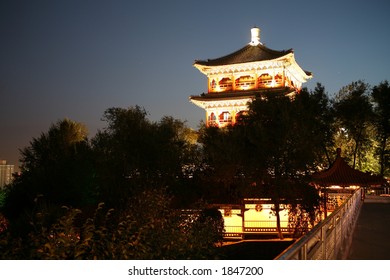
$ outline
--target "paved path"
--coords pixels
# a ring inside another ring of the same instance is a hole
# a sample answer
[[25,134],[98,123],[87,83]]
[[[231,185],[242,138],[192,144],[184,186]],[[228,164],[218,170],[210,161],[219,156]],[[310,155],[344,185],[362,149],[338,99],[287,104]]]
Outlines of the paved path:
[[390,260],[390,197],[372,196],[367,196],[362,206],[360,214],[357,222],[350,249],[347,258],[349,260]]

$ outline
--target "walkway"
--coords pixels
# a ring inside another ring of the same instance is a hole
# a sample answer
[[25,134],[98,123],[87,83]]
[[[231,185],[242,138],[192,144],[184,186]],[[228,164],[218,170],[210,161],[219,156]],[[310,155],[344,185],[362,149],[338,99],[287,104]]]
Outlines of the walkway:
[[390,197],[378,196],[373,196],[367,195],[362,206],[353,236],[351,246],[346,259],[351,260],[390,260]]

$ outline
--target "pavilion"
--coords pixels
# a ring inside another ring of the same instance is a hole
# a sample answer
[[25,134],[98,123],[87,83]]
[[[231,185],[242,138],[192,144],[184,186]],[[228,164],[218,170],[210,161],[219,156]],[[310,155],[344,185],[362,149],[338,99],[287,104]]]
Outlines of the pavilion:
[[327,211],[328,189],[333,187],[347,189],[345,188],[362,187],[377,187],[385,185],[386,181],[383,176],[362,172],[351,167],[347,164],[345,160],[341,156],[341,150],[342,149],[338,148],[336,158],[332,165],[327,169],[323,171],[312,174],[312,183],[318,188],[323,190],[324,195],[325,203],[324,202],[325,218],[327,215]]
[[332,165],[326,170],[316,173],[312,175],[312,182],[317,185],[329,187],[332,186],[348,187],[351,186],[380,186],[386,183],[386,182],[383,176],[362,172],[353,168],[349,166],[346,162],[341,156],[341,150],[342,149],[338,148],[336,158]]

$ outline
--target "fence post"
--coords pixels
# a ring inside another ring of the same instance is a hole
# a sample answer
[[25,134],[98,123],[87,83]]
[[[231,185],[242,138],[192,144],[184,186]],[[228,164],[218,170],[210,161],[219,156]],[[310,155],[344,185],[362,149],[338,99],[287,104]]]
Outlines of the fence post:
[[333,217],[333,223],[334,227],[333,230],[335,231],[334,234],[334,246],[332,259],[336,259],[335,258],[337,255],[337,249],[338,241],[337,243],[338,235],[338,230],[337,221],[337,217],[340,213],[339,214]]
[[321,226],[321,250],[323,259],[326,259],[326,255],[325,240],[325,232],[324,227],[325,229],[324,225],[322,228]]
[[307,260],[307,243],[303,245],[301,249],[301,252],[299,258],[301,260]]

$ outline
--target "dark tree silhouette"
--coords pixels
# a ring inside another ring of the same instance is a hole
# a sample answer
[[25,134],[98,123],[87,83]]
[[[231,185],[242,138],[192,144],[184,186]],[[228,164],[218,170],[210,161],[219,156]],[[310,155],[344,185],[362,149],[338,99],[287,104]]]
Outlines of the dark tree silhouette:
[[96,204],[96,193],[94,177],[94,170],[91,151],[87,136],[87,131],[85,125],[70,120],[64,119],[52,125],[46,133],[42,133],[40,137],[33,139],[28,147],[21,150],[21,174],[8,189],[3,211],[10,222],[11,232],[18,234],[28,233],[29,229],[29,223],[34,211],[37,211],[36,207],[50,209],[49,223],[58,217],[61,206],[65,205],[79,207]]
[[374,122],[376,129],[376,138],[379,144],[377,150],[377,154],[379,155],[380,173],[382,175],[389,176],[390,174],[390,112],[390,87],[388,81],[384,81],[377,86],[374,86],[371,93],[372,100],[374,104]]

